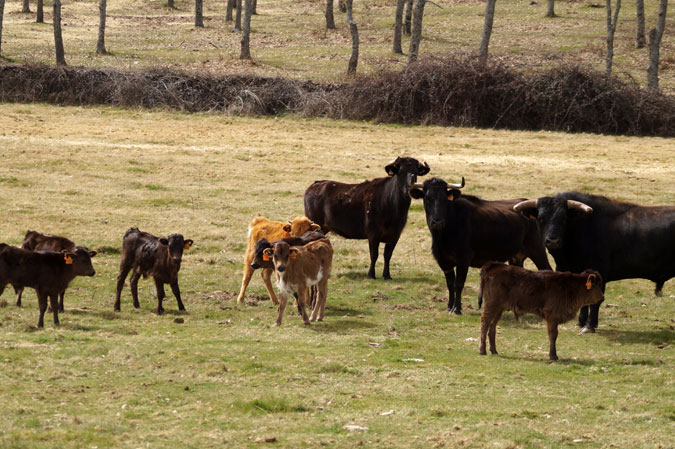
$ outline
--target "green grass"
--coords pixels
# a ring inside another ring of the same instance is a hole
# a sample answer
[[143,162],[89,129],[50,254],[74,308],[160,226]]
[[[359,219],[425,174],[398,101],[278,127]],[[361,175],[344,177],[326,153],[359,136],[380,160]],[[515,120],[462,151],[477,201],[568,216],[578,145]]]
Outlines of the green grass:
[[[273,326],[276,313],[256,273],[247,294],[248,305],[236,306],[248,222],[258,213],[283,221],[302,213],[302,191],[316,179],[359,180],[384,175],[383,167],[399,153],[426,159],[433,175],[453,180],[466,176],[466,191],[489,199],[531,196],[578,188],[647,204],[673,204],[675,142],[667,139],[518,132],[434,127],[407,127],[285,117],[276,120],[98,108],[63,108],[39,105],[0,105],[2,117],[24,116],[25,121],[7,120],[0,132],[3,155],[0,178],[30,182],[29,187],[0,182],[0,240],[17,246],[28,228],[63,235],[100,252],[95,258],[96,277],[76,279],[67,291],[61,327],[54,327],[48,315],[44,329],[35,329],[38,314],[34,292],[26,290],[23,308],[16,308],[11,287],[0,297],[0,432],[0,448],[261,447],[387,447],[549,448],[670,447],[675,419],[673,374],[675,283],[667,282],[662,299],[653,297],[653,284],[642,279],[609,283],[597,334],[578,336],[573,321],[562,326],[558,341],[559,363],[549,363],[546,329],[536,317],[503,317],[497,334],[498,356],[478,355],[479,313],[475,308],[479,271],[471,269],[464,294],[465,316],[447,315],[445,279],[430,254],[430,240],[421,205],[413,203],[406,228],[392,260],[392,282],[366,279],[368,244],[332,237],[335,253],[325,321],[305,327],[289,305],[282,327]],[[196,243],[185,255],[179,281],[188,313],[179,313],[170,292],[164,316],[156,316],[153,281],[140,280],[140,310],[132,308],[128,286],[124,287],[121,313],[112,310],[122,236],[131,225],[162,236],[179,231]],[[348,431],[346,425],[368,427],[367,431]]]

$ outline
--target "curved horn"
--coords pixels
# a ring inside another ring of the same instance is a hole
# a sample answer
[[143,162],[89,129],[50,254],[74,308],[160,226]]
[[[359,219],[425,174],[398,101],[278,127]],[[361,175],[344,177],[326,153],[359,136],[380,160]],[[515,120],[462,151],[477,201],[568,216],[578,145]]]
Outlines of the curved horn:
[[412,184],[411,188],[423,189],[423,184],[421,183],[416,183]]
[[465,179],[466,178],[462,177],[462,181],[461,184],[448,184],[448,187],[451,188],[455,188],[460,189],[464,187],[465,185]]
[[418,170],[418,174],[419,176],[423,176],[430,172],[430,168],[427,162],[425,161],[424,161],[420,164],[419,165]]
[[537,207],[537,199],[530,199],[523,201],[514,205],[513,210],[517,212],[522,211],[520,210],[535,208]]
[[573,200],[567,200],[567,205],[569,209],[575,209],[580,210],[587,214],[593,213],[593,209],[589,206],[581,202]]

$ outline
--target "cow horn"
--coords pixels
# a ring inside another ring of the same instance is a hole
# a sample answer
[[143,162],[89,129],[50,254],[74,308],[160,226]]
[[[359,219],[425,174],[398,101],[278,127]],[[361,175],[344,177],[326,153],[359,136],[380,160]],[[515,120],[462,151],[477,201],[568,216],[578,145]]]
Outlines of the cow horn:
[[415,183],[410,187],[412,188],[423,189],[423,184],[421,183]]
[[537,207],[537,199],[529,199],[524,201],[523,201],[515,205],[514,204],[513,210],[517,212],[522,211],[520,210],[535,208]]
[[461,184],[448,184],[448,187],[451,188],[455,188],[460,189],[464,187],[465,185],[465,179],[466,178],[462,177],[462,181]]
[[593,209],[589,206],[581,202],[573,200],[567,200],[567,205],[569,209],[577,209],[582,211],[587,214],[593,213]]

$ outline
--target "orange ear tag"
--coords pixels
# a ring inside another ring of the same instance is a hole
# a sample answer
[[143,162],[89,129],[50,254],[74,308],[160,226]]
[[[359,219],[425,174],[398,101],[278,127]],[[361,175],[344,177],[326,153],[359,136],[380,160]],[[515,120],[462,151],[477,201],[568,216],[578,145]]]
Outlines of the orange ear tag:
[[589,290],[591,289],[592,285],[592,283],[590,279],[588,279],[586,283],[586,289]]
[[387,173],[388,178],[389,177],[393,177],[393,174],[389,173]]
[[191,248],[192,244],[191,242],[186,242],[184,245],[184,249],[187,250],[189,250]]
[[68,256],[64,256],[64,260],[66,265],[70,265],[74,263],[73,262],[72,257]]
[[268,254],[267,253],[263,253],[263,257],[262,255],[263,261],[270,261],[270,258]]
[[290,258],[292,259],[296,259],[297,255],[297,253],[293,252],[290,253]]
[[454,199],[454,193],[453,195],[452,193],[448,195],[448,199],[449,201],[453,201]]

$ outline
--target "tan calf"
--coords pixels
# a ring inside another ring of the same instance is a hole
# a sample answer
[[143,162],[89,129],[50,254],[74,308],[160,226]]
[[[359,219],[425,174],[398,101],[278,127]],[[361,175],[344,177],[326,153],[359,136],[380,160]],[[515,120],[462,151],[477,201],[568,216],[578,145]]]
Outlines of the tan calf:
[[[320,229],[319,225],[315,224],[306,217],[297,217],[292,221],[286,222],[272,221],[262,217],[256,217],[249,224],[247,245],[244,262],[243,277],[240,292],[237,299],[237,303],[243,303],[246,289],[255,270],[251,265],[255,255],[254,253],[256,242],[263,237],[270,241],[275,241],[286,237],[295,236],[301,236],[306,232]],[[261,274],[265,286],[273,303],[278,304],[278,299],[273,289],[271,281],[271,276],[274,270],[267,268],[263,268]]]
[[490,348],[491,354],[497,354],[495,343],[496,325],[504,311],[512,310],[517,317],[522,314],[531,313],[543,318],[547,323],[550,347],[549,352],[549,360],[558,360],[556,349],[556,341],[558,333],[558,325],[574,318],[581,306],[594,304],[603,300],[604,288],[600,274],[594,270],[587,270],[580,274],[565,272],[542,271],[532,272],[519,267],[489,261],[481,269],[480,297],[484,303],[481,320],[480,354],[486,355],[486,335],[489,335]]
[[[309,325],[310,321],[323,320],[326,303],[328,280],[331,272],[333,249],[329,240],[325,238],[311,242],[299,247],[291,246],[284,242],[277,242],[273,247],[265,250],[265,254],[273,260],[274,265],[278,280],[278,286],[280,294],[280,300],[276,325],[281,326],[283,314],[290,295],[298,294],[298,309],[301,314],[305,324]],[[317,286],[317,299],[310,318],[307,317],[306,309],[309,303],[308,290],[311,286]]]

